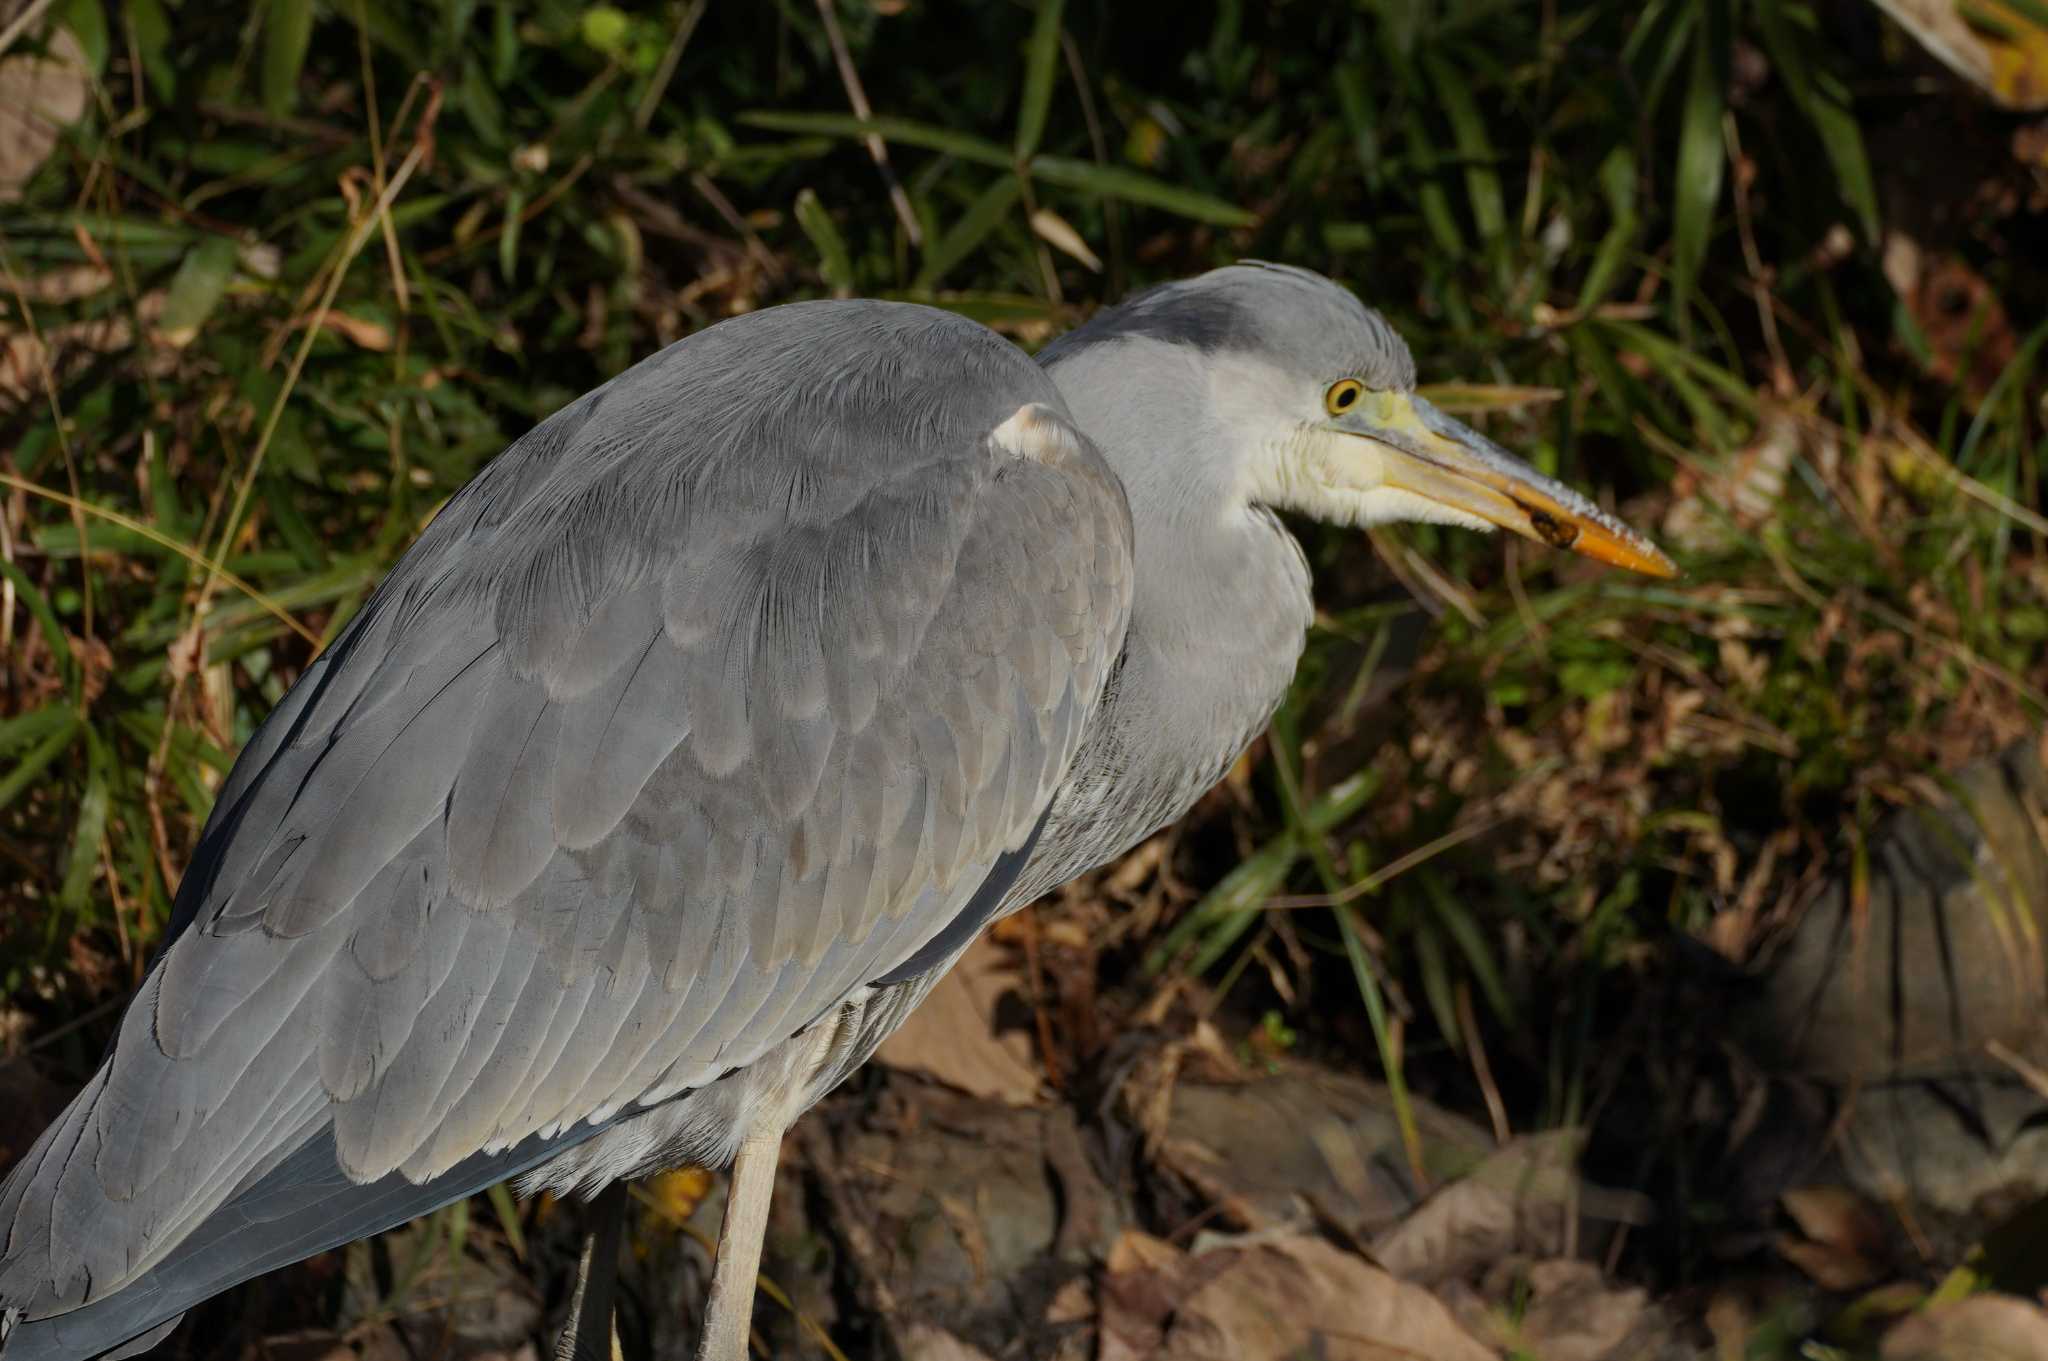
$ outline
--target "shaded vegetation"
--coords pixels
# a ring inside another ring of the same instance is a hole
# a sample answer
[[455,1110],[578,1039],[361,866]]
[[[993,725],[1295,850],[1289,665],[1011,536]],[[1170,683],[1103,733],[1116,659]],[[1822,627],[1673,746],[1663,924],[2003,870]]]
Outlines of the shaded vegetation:
[[[0,220],[0,995],[53,1056],[83,1072],[166,923],[178,875],[236,749],[449,493],[528,425],[660,344],[738,311],[828,293],[924,298],[984,320],[1031,347],[1137,286],[1247,256],[1301,263],[1349,283],[1400,326],[1441,403],[1666,539],[1687,572],[1676,584],[1627,581],[1562,556],[1423,526],[1356,536],[1304,527],[1324,610],[1300,682],[1267,743],[1175,839],[1096,884],[1084,942],[1045,945],[1046,983],[1067,1014],[1167,986],[1254,1020],[1261,1042],[1360,1061],[1519,1128],[1595,1122],[1620,1087],[1647,1084],[1664,1129],[1684,1127],[1683,1093],[1617,1032],[1638,1020],[1679,941],[1743,964],[1859,851],[1884,809],[1925,799],[1957,765],[2037,732],[2048,702],[2048,570],[2039,475],[2048,440],[2048,161],[1866,4],[1710,1],[941,5],[913,0],[754,4],[62,0],[49,8],[90,77],[89,98]],[[1697,1150],[1681,1139],[1639,1153],[1630,1180],[1664,1185]],[[1102,1023],[1074,1020],[1051,1039],[1069,1072],[1103,1047]],[[41,26],[5,59],[61,47]]]

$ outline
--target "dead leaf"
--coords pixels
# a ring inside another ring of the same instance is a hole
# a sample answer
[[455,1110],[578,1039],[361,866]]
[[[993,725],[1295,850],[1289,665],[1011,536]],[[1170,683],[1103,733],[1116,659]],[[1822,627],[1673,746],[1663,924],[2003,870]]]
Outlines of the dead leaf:
[[897,1335],[904,1361],[990,1361],[986,1353],[966,1343],[949,1331],[924,1322],[914,1322]]
[[1837,1186],[1808,1186],[1784,1191],[1780,1201],[1806,1238],[1781,1235],[1778,1244],[1779,1252],[1826,1290],[1851,1291],[1873,1284],[1885,1274],[1885,1264],[1889,1256],[1886,1226],[1871,1206],[1851,1189]]
[[1462,1277],[1506,1255],[1555,1253],[1562,1245],[1570,1215],[1632,1223],[1647,1222],[1651,1210],[1641,1195],[1591,1186],[1578,1176],[1574,1166],[1580,1139],[1576,1131],[1564,1130],[1518,1139],[1496,1151],[1459,1180],[1436,1191],[1401,1222],[1372,1239],[1373,1258],[1401,1279],[1428,1284]]
[[1544,1361],[1629,1361],[1656,1354],[1653,1340],[1665,1328],[1653,1315],[1644,1289],[1611,1285],[1593,1264],[1568,1258],[1533,1263],[1516,1275],[1519,1296],[1511,1313],[1497,1314],[1501,1334],[1498,1340],[1514,1354],[1539,1357]]
[[331,310],[322,316],[322,327],[343,337],[361,348],[376,352],[386,352],[392,348],[393,338],[390,329],[383,324]]
[[[1288,1361],[1306,1355],[1325,1361],[1394,1361],[1398,1358],[1429,1358],[1433,1361],[1498,1361],[1495,1353],[1470,1336],[1437,1298],[1320,1239],[1280,1233],[1239,1239],[1104,1279],[1100,1361]],[[1142,1254],[1157,1262],[1161,1245],[1154,1240]]]
[[1782,497],[1788,472],[1802,445],[1802,428],[1792,410],[1766,401],[1755,438],[1746,448],[1694,484],[1692,493],[1674,499],[1662,525],[1666,538],[1694,551],[1723,548],[1743,530],[1753,528],[1773,518]]
[[1048,208],[1041,208],[1031,214],[1030,225],[1039,236],[1057,249],[1083,264],[1091,271],[1099,273],[1102,269],[1101,261],[1087,245],[1078,232],[1062,217]]
[[1096,1311],[1093,1294],[1089,1281],[1084,1277],[1078,1276],[1059,1287],[1047,1305],[1043,1320],[1050,1325],[1066,1325],[1084,1322],[1094,1318]]
[[53,150],[63,128],[83,116],[88,102],[89,76],[83,47],[69,29],[61,27],[46,31],[43,54],[19,53],[0,61],[0,203],[18,201],[21,190]]
[[1987,1294],[1932,1308],[1902,1320],[1884,1338],[1880,1354],[1884,1361],[2048,1361],[2048,1315],[2039,1306],[2017,1297]]
[[[1968,10],[1953,0],[1875,0],[1880,6],[1941,62],[2006,108],[2025,110],[2048,107],[2048,30],[2031,21],[2019,6],[1996,0],[1977,0]],[[1990,22],[1974,25],[1964,16],[1974,10]]]
[[1948,257],[1920,270],[1916,287],[1902,296],[1924,336],[1930,352],[1929,372],[1938,379],[1959,385],[1973,406],[1984,399],[2011,363],[2020,344],[1999,294],[1982,275],[1958,257]]
[[888,1066],[925,1075],[972,1095],[1021,1107],[1037,1103],[1042,1085],[1029,1027],[1001,1024],[1005,1008],[1028,1010],[1021,975],[1010,953],[985,937],[977,940],[904,1024],[884,1042],[875,1057]]

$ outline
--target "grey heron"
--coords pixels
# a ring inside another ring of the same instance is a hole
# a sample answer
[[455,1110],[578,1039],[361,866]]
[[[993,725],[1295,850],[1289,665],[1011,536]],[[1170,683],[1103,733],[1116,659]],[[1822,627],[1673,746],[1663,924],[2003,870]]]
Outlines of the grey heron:
[[[1310,572],[1280,510],[1352,526],[1414,518],[1512,531],[1654,575],[1674,570],[1649,541],[1419,398],[1408,347],[1348,290],[1303,269],[1245,263],[1153,290],[1101,314],[1033,360],[989,330],[940,309],[873,301],[790,303],[716,324],[648,358],[534,427],[456,495],[258,730],[227,779],[180,889],[167,939],[97,1073],[0,1186],[3,1361],[132,1354],[159,1341],[186,1309],[239,1281],[405,1221],[501,1181],[587,1195],[684,1162],[734,1167],[700,1357],[743,1357],[773,1169],[785,1128],[872,1052],[988,922],[1127,849],[1189,808],[1263,729],[1291,678],[1311,619]],[[592,1231],[564,1348],[608,1351],[610,1271],[601,1225]]]

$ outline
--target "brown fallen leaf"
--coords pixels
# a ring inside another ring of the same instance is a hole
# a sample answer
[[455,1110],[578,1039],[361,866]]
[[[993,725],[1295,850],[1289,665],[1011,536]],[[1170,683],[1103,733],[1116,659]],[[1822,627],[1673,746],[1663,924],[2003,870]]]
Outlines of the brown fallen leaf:
[[1889,1255],[1886,1227],[1876,1211],[1856,1192],[1840,1186],[1811,1186],[1788,1189],[1780,1201],[1805,1238],[1781,1235],[1778,1242],[1779,1253],[1825,1289],[1848,1292],[1876,1283],[1884,1274]]
[[1580,1138],[1576,1131],[1562,1130],[1517,1139],[1488,1156],[1461,1179],[1438,1189],[1402,1221],[1374,1237],[1370,1247],[1375,1260],[1402,1280],[1431,1284],[1462,1277],[1507,1255],[1555,1253],[1562,1245],[1569,1216],[1574,1214],[1617,1222],[1647,1223],[1650,1209],[1643,1196],[1599,1188],[1582,1181],[1574,1167]]
[[1643,1288],[1615,1286],[1591,1263],[1567,1258],[1533,1263],[1512,1273],[1514,1308],[1493,1313],[1498,1342],[1516,1356],[1540,1357],[1542,1361],[1630,1361],[1656,1354],[1656,1343],[1666,1326],[1656,1317]]
[[898,1338],[904,1361],[991,1361],[985,1352],[963,1341],[947,1330],[924,1322],[915,1322],[902,1331]]
[[1028,1027],[1001,1024],[1004,1008],[1028,1007],[1019,971],[1009,952],[985,937],[977,940],[904,1024],[878,1049],[877,1060],[891,1067],[928,1076],[967,1093],[1018,1107],[1038,1102],[1042,1084]]
[[1898,1322],[1885,1336],[1879,1353],[1884,1361],[2048,1361],[2048,1313],[2032,1302],[2012,1296],[1986,1294],[1931,1308]]
[[1306,1355],[1325,1361],[1389,1361],[1423,1357],[1435,1361],[1497,1361],[1497,1354],[1473,1338],[1435,1296],[1317,1238],[1282,1232],[1227,1240],[1196,1253],[1183,1254],[1162,1243],[1129,1233],[1111,1253],[1112,1269],[1103,1282],[1099,1356],[1102,1361],[1288,1361]]
[[43,39],[44,53],[17,52],[0,61],[0,203],[18,200],[21,189],[53,151],[62,129],[82,116],[88,103],[89,77],[84,50],[69,28],[48,29]]
[[[2023,110],[2048,106],[2048,31],[2030,19],[2022,6],[1997,0],[1982,0],[1967,6],[1952,0],[1874,0],[1877,4],[1945,65],[2004,107]],[[1969,19],[1973,11],[1987,22],[1973,24]]]

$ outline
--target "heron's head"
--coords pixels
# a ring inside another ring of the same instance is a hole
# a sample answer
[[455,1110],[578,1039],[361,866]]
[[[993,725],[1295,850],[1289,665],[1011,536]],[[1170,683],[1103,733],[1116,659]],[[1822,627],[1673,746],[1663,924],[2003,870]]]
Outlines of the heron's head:
[[[1416,394],[1414,361],[1402,339],[1348,290],[1311,271],[1245,263],[1155,289],[1103,314],[1047,349],[1042,357],[1083,425],[1104,445],[1128,483],[1147,484],[1155,497],[1196,486],[1239,503],[1294,511],[1329,522],[1362,526],[1403,520],[1445,523],[1486,530],[1497,527],[1636,571],[1669,577],[1677,570],[1656,546],[1570,488],[1552,480]],[[1171,433],[1165,440],[1117,436],[1141,428]]]

